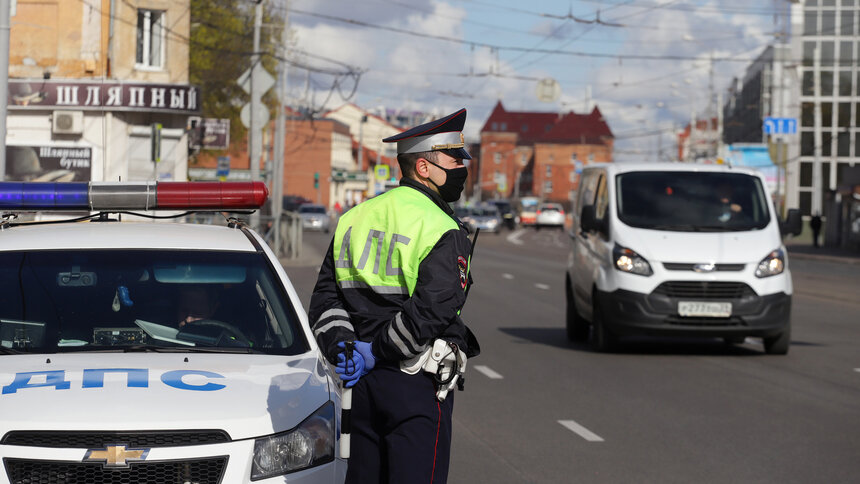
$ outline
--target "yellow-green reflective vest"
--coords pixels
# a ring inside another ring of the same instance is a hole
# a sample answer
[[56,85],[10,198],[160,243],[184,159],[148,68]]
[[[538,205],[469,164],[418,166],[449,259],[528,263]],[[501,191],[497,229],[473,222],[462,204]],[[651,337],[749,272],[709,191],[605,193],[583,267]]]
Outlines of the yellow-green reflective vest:
[[453,230],[460,230],[458,224],[423,193],[413,188],[401,186],[377,197],[361,203],[341,217],[336,228],[333,249],[336,281],[341,288],[368,288],[379,294],[401,294],[411,296],[415,289],[420,264],[433,248],[444,233]]

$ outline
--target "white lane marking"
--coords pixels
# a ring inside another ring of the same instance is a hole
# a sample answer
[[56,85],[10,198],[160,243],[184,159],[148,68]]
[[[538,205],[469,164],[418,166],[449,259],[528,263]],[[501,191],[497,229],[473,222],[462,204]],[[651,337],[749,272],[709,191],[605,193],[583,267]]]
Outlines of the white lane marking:
[[518,245],[522,245],[525,243],[518,239],[525,233],[525,229],[518,229],[513,232],[506,237],[507,241],[513,244]]
[[479,372],[491,379],[503,379],[503,376],[486,366],[482,365],[477,365],[473,368]]
[[549,290],[550,288],[550,286],[545,284],[540,283],[536,283],[535,286],[536,288],[544,290]]
[[511,280],[515,278],[514,277],[512,274],[507,273],[503,273],[502,276],[505,279]]
[[558,423],[572,431],[580,436],[586,440],[592,442],[600,442],[604,441],[604,439],[590,431],[576,422],[572,420],[559,420]]

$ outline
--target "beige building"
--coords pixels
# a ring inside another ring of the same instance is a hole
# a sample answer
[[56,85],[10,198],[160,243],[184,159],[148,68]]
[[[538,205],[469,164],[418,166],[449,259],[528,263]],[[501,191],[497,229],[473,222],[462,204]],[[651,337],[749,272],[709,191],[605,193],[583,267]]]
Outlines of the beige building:
[[[11,18],[6,179],[55,181],[186,180],[188,154],[186,128],[189,116],[200,114],[199,93],[196,87],[188,85],[190,18],[190,0],[18,0],[15,15]],[[153,133],[159,131],[161,143],[153,143]]]

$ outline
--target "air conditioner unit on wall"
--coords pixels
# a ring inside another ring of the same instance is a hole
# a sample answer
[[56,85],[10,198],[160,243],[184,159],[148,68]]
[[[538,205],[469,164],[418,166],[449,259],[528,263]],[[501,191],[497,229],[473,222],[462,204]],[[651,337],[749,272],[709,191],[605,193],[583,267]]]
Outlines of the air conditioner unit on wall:
[[83,120],[84,116],[82,111],[54,111],[52,118],[52,132],[55,134],[82,134],[83,130]]

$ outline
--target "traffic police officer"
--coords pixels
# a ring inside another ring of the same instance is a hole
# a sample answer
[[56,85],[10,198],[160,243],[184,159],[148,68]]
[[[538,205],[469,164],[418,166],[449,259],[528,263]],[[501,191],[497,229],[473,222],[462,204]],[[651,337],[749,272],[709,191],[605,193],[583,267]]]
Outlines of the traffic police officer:
[[[459,316],[471,278],[469,272],[471,247],[467,229],[457,220],[448,204],[460,198],[468,173],[462,161],[471,158],[465,149],[462,131],[467,112],[463,110],[383,140],[397,143],[398,160],[402,175],[400,186],[354,207],[340,217],[334,237],[324,259],[310,303],[309,316],[318,343],[347,386],[352,388],[351,447],[346,483],[446,483],[450,450],[453,394],[442,388],[446,382],[426,371],[407,371],[407,367],[440,347],[472,358],[480,352],[477,341]],[[354,342],[355,352],[344,351]]]

